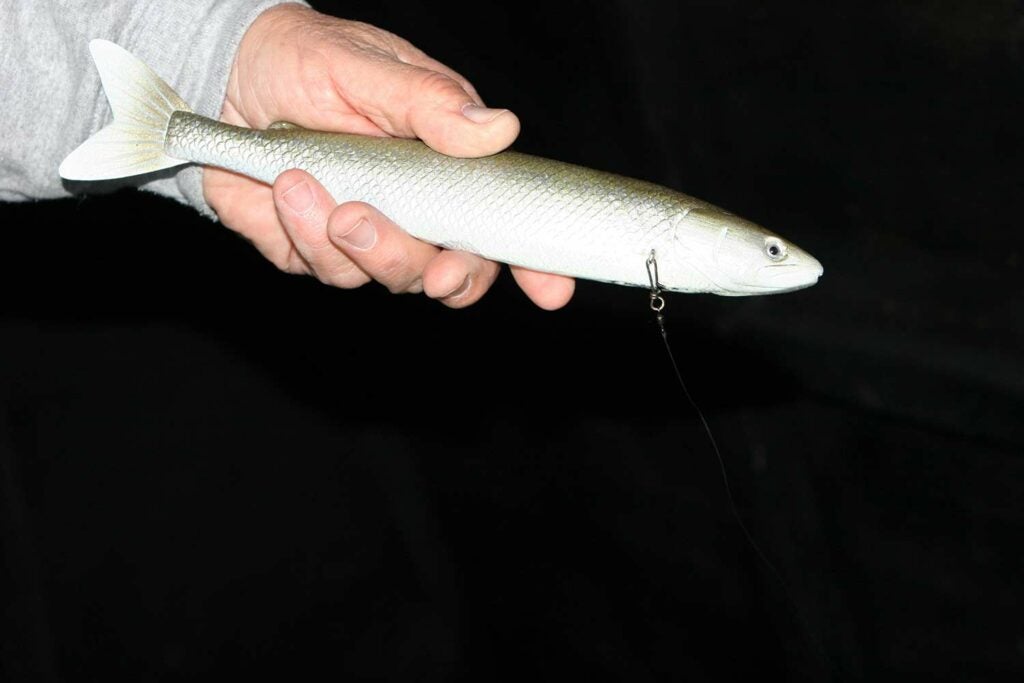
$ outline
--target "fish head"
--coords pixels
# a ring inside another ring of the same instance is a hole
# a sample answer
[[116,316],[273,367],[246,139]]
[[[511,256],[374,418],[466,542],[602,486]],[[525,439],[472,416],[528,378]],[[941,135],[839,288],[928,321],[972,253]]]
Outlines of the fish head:
[[706,283],[704,291],[729,296],[741,296],[788,292],[814,285],[823,273],[823,267],[817,259],[794,244],[756,224],[712,206],[687,210],[676,224],[676,238],[679,243],[688,245],[689,257],[688,261]]

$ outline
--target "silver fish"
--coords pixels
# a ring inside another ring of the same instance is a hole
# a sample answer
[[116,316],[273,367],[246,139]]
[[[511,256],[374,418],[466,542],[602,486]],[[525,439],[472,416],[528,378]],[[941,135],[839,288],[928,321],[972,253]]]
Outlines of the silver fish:
[[152,70],[118,45],[94,39],[90,45],[115,121],[85,141],[62,162],[59,175],[70,180],[102,180],[150,172],[192,162],[226,168],[269,183],[287,169],[300,168],[315,176],[338,201],[358,200],[374,205],[416,238],[444,247],[469,251],[500,262],[573,277],[643,287],[650,286],[646,262],[653,250],[662,287],[667,290],[738,296],[792,291],[815,284],[824,270],[813,256],[764,228],[710,204],[656,184],[511,151],[482,158],[464,159],[441,155],[419,141],[318,132],[283,123],[264,130],[240,128],[199,116]]

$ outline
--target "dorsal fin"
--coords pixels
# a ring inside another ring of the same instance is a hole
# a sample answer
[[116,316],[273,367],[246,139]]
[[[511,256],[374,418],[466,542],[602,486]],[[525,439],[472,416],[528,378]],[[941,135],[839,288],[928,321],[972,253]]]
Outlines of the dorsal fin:
[[288,121],[275,121],[268,126],[266,130],[299,130],[303,128],[303,127]]

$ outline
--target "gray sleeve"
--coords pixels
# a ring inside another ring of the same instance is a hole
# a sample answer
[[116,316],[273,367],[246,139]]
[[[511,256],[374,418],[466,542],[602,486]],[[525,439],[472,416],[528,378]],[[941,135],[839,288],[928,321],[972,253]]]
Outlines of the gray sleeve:
[[[100,37],[121,45],[159,73],[198,114],[219,119],[231,66],[243,34],[260,13],[287,0],[55,0],[0,0],[0,89],[5,129],[0,137],[0,200],[13,201],[69,196],[56,171],[62,159],[87,138],[112,120],[103,92],[88,50],[88,41]],[[214,214],[203,198],[201,167],[189,166],[168,177],[146,183],[142,188],[188,203],[210,217]]]

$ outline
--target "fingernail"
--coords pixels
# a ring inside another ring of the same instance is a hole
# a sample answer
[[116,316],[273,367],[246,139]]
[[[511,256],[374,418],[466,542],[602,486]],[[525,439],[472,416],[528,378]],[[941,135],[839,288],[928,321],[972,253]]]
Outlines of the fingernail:
[[284,193],[282,197],[285,202],[291,209],[297,213],[302,214],[308,211],[314,205],[314,197],[311,189],[306,181],[302,181]]
[[465,294],[470,288],[472,284],[472,277],[468,275],[463,282],[456,288],[447,294],[441,297],[443,299],[452,299],[457,298]]
[[496,109],[484,107],[473,103],[468,103],[462,107],[462,112],[464,116],[475,123],[481,124],[485,124],[492,121],[502,114],[508,111],[507,109]]
[[360,219],[354,226],[344,233],[338,233],[338,237],[353,247],[362,250],[370,249],[376,243],[376,231],[372,224],[366,219]]

